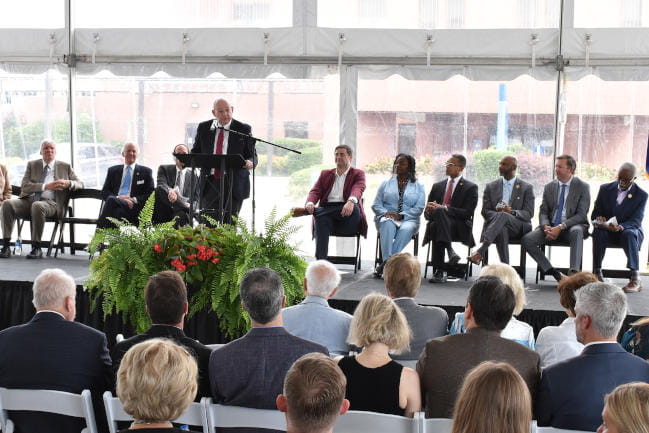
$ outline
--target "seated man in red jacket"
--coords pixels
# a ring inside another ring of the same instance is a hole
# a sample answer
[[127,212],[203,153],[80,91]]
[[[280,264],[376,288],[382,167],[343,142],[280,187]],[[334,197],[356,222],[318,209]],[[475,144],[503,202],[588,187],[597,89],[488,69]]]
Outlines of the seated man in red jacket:
[[316,241],[316,259],[327,259],[329,235],[333,232],[344,234],[353,234],[360,231],[363,236],[367,237],[367,223],[361,200],[365,185],[365,175],[362,170],[351,167],[352,155],[352,149],[346,145],[340,145],[335,148],[335,156],[336,168],[322,171],[319,178],[307,197],[305,208],[309,213],[314,215],[315,219],[314,233]]

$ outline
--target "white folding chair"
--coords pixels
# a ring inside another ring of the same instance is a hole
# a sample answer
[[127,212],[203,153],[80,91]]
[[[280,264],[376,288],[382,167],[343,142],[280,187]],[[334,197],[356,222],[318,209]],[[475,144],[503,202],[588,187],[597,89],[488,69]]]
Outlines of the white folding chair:
[[[133,417],[124,411],[122,403],[117,397],[114,397],[110,391],[106,391],[103,395],[104,404],[106,413],[109,431],[111,433],[115,433],[118,431],[117,424],[118,421],[132,421]],[[172,422],[174,423],[195,426],[202,426],[204,432],[209,431],[209,427],[202,400],[201,403],[193,402],[181,416]]]
[[536,430],[537,433],[591,433],[589,432],[580,430],[576,430],[562,429],[551,427],[537,427]]
[[452,429],[453,420],[446,418],[436,418],[424,419],[424,414],[422,411],[422,426],[421,433],[450,433]]
[[91,394],[89,390],[83,390],[81,394],[77,394],[60,391],[15,389],[0,388],[0,430],[4,433],[14,433],[14,424],[11,420],[7,411],[22,410],[45,412],[85,419],[86,427],[80,433],[97,433],[97,429],[92,404]]
[[278,410],[260,409],[213,404],[211,398],[205,398],[201,401],[205,406],[209,425],[209,429],[204,431],[213,433],[215,428],[233,428],[237,427],[254,428],[261,428],[286,431],[286,420],[284,414]]
[[361,411],[349,411],[339,417],[334,426],[334,433],[356,433],[360,432],[387,433],[419,433],[419,429],[421,418],[421,412],[416,413],[415,417],[411,418],[400,416],[373,412]]

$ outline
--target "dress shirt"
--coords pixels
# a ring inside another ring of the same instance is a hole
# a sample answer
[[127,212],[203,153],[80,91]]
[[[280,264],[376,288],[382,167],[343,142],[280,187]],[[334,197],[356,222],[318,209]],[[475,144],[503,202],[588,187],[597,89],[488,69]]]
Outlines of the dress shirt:
[[344,355],[349,354],[349,346],[346,341],[349,332],[352,316],[347,313],[330,307],[326,299],[318,296],[307,296],[300,304],[283,309],[282,313],[284,328],[292,335],[318,343],[326,347],[331,354]]
[[50,310],[40,310],[36,312],[36,314],[43,313],[52,313],[57,314],[63,318],[64,320],[65,318],[65,316],[59,312],[58,311]]
[[[217,126],[220,126],[224,128],[223,133],[222,154],[227,154],[228,144],[229,132],[228,130],[230,129],[232,121],[231,121],[224,125],[222,125],[217,122]],[[216,148],[218,137],[220,133],[223,130],[217,129],[216,130],[214,145],[214,153],[216,153]]]
[[[512,317],[505,327],[500,333],[500,337],[510,340],[515,341],[533,350],[535,349],[535,343],[534,334],[532,326],[513,317]],[[449,334],[467,333],[464,322],[464,312],[459,312],[455,314],[455,318],[449,330]]]
[[503,192],[502,201],[507,204],[509,204],[511,199],[511,196],[516,179],[516,177],[511,178],[513,179],[507,180],[503,177]]
[[627,190],[622,190],[618,189],[617,197],[616,201],[617,205],[621,205],[625,197],[627,196],[629,188],[625,189]]
[[562,322],[559,326],[549,326],[545,327],[539,332],[535,349],[541,358],[541,368],[545,368],[556,363],[573,357],[579,355],[585,346],[576,340],[575,325],[575,318],[569,317]]
[[349,171],[349,167],[342,175],[338,175],[337,169],[335,173],[335,180],[330,193],[328,197],[328,201],[333,203],[338,202],[344,202],[344,197],[343,192],[346,178]]
[[43,169],[44,171],[46,166],[49,166],[49,170],[43,182],[42,188],[42,192],[39,198],[43,199],[54,200],[55,196],[55,192],[51,190],[46,190],[45,187],[46,184],[55,181],[55,160],[51,161],[48,165],[43,159]]
[[[130,198],[131,192],[131,188],[135,174],[135,167],[136,163],[135,162],[129,166],[131,167],[131,181],[128,186],[128,191],[127,196],[129,196]],[[120,182],[120,186],[118,192],[122,189],[121,188],[123,184],[125,175],[126,175],[126,169],[129,165],[125,164],[124,164],[122,176],[122,178]]]
[[[574,176],[571,177],[567,182],[563,183],[558,180],[559,185],[558,192],[556,200],[557,206],[560,200],[562,185],[566,185],[564,200],[564,204],[561,216],[561,220],[562,224],[566,219],[567,203],[568,203],[569,193],[571,183]],[[551,220],[554,221],[556,216],[556,210]],[[557,208],[558,211],[558,205]]]

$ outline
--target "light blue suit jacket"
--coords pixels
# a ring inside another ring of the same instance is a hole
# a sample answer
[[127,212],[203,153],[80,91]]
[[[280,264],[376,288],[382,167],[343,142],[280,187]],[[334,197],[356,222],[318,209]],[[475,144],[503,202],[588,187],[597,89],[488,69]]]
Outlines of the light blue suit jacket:
[[[404,191],[402,212],[400,214],[404,217],[403,221],[414,221],[419,225],[420,218],[425,206],[425,192],[423,184],[419,182],[408,182]],[[383,215],[388,211],[397,212],[399,196],[397,177],[393,176],[381,184],[377,192],[372,208],[375,214],[375,222],[378,222]]]

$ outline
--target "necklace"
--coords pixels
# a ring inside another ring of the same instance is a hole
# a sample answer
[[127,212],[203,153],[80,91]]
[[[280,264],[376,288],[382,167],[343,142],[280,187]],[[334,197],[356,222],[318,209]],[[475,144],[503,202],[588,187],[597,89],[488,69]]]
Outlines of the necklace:
[[402,187],[406,185],[408,181],[408,178],[402,179],[397,178],[399,187]]

